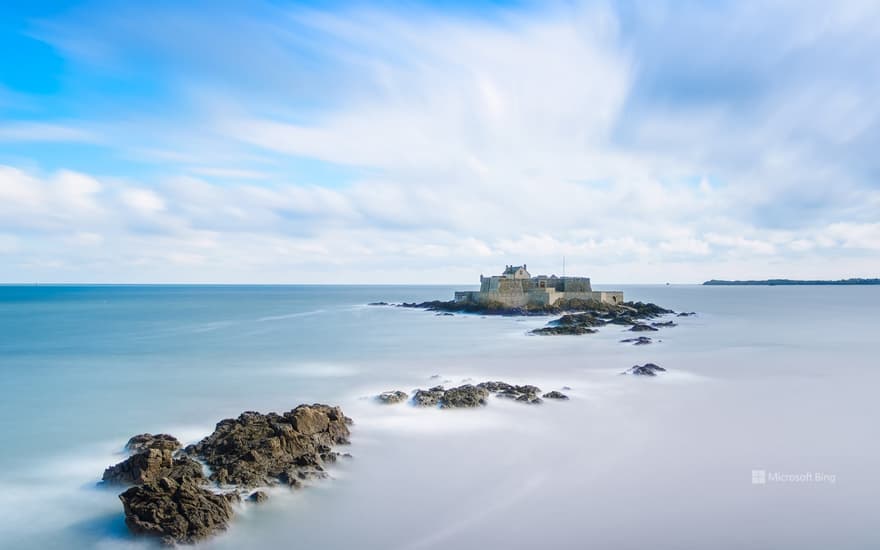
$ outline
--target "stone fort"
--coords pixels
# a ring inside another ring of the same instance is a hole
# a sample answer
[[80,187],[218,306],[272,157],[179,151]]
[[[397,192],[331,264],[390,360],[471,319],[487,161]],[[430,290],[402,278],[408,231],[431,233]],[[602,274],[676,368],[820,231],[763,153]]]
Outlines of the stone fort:
[[479,291],[455,291],[455,302],[479,304],[498,303],[508,307],[539,306],[551,306],[562,300],[576,299],[597,301],[614,304],[623,303],[623,291],[592,291],[590,279],[585,277],[562,277],[541,275],[532,277],[527,270],[527,265],[521,266],[508,265],[502,274],[488,277],[480,276],[481,287]]

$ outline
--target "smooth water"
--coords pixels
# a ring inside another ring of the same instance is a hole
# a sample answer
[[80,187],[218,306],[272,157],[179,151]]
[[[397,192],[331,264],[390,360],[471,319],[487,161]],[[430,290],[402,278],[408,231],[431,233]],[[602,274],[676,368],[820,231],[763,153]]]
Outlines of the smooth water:
[[[335,466],[332,479],[301,491],[276,490],[267,504],[242,506],[228,532],[202,545],[208,548],[585,548],[880,548],[878,412],[877,310],[880,287],[750,287],[624,286],[628,298],[699,313],[650,336],[663,341],[639,348],[617,342],[630,334],[612,325],[594,335],[542,337],[525,334],[548,318],[446,317],[418,310],[365,306],[370,301],[416,301],[451,298],[454,287],[404,286],[0,286],[0,546],[7,548],[148,548],[151,543],[128,536],[116,491],[95,487],[104,467],[121,459],[121,446],[135,432],[168,432],[192,442],[212,431],[215,422],[246,410],[287,410],[304,401],[339,404],[354,421],[350,460]],[[536,384],[546,390],[569,386],[572,400],[533,407],[493,399],[485,409],[445,411],[378,405],[369,398],[382,390],[433,386],[435,373],[454,383],[492,379]],[[649,361],[665,366],[669,374],[652,380],[618,376],[623,369]],[[753,470],[765,470],[768,483],[753,484]]]

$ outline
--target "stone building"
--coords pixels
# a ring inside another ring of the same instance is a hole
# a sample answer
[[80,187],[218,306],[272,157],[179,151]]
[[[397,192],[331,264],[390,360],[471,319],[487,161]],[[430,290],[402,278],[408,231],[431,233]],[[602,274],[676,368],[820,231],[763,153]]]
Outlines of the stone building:
[[592,291],[590,279],[585,277],[563,277],[540,275],[532,278],[524,263],[522,266],[507,265],[502,274],[488,277],[480,276],[481,287],[479,291],[459,291],[455,293],[455,301],[459,303],[469,303],[478,304],[499,303],[507,307],[538,306],[554,305],[561,299],[574,299],[591,300],[616,304],[624,301],[623,291]]

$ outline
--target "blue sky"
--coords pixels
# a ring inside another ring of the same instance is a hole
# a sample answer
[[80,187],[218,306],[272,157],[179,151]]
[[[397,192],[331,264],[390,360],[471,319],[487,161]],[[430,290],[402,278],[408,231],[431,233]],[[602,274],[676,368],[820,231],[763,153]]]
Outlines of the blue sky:
[[0,10],[0,282],[469,282],[508,263],[527,262],[535,271],[556,272],[564,254],[569,268],[602,282],[692,282],[714,277],[822,277],[877,276],[880,271],[880,65],[880,8],[873,2],[583,2],[400,3],[288,2],[11,2]]

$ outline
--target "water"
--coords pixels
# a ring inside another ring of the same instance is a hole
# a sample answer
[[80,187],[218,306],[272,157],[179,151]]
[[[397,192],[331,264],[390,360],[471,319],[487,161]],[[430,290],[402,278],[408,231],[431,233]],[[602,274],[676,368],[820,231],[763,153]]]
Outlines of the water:
[[[354,420],[351,459],[336,466],[331,480],[299,492],[279,490],[262,506],[242,506],[229,531],[202,546],[215,549],[289,547],[392,549],[528,547],[596,548],[875,548],[880,545],[876,430],[878,373],[875,346],[880,287],[758,287],[624,286],[627,297],[700,313],[652,336],[663,341],[641,348],[620,344],[621,327],[604,327],[598,334],[576,337],[538,337],[525,334],[548,319],[443,317],[416,310],[365,306],[368,301],[415,301],[451,297],[454,287],[396,286],[13,287],[0,287],[0,424],[4,452],[0,454],[0,546],[12,548],[150,548],[151,544],[127,535],[116,491],[95,488],[104,467],[119,460],[126,438],[141,431],[169,432],[189,442],[208,434],[216,421],[248,410],[287,410],[302,402],[338,403]],[[435,373],[451,381],[496,379],[536,384],[547,390],[570,386],[571,401],[532,407],[494,400],[483,410],[445,411],[379,406],[368,398],[382,390],[427,387]],[[670,369],[667,376],[651,380],[617,376],[623,369],[649,360]],[[752,484],[752,470],[766,470],[767,484]],[[813,479],[787,480],[771,476],[807,474]]]

